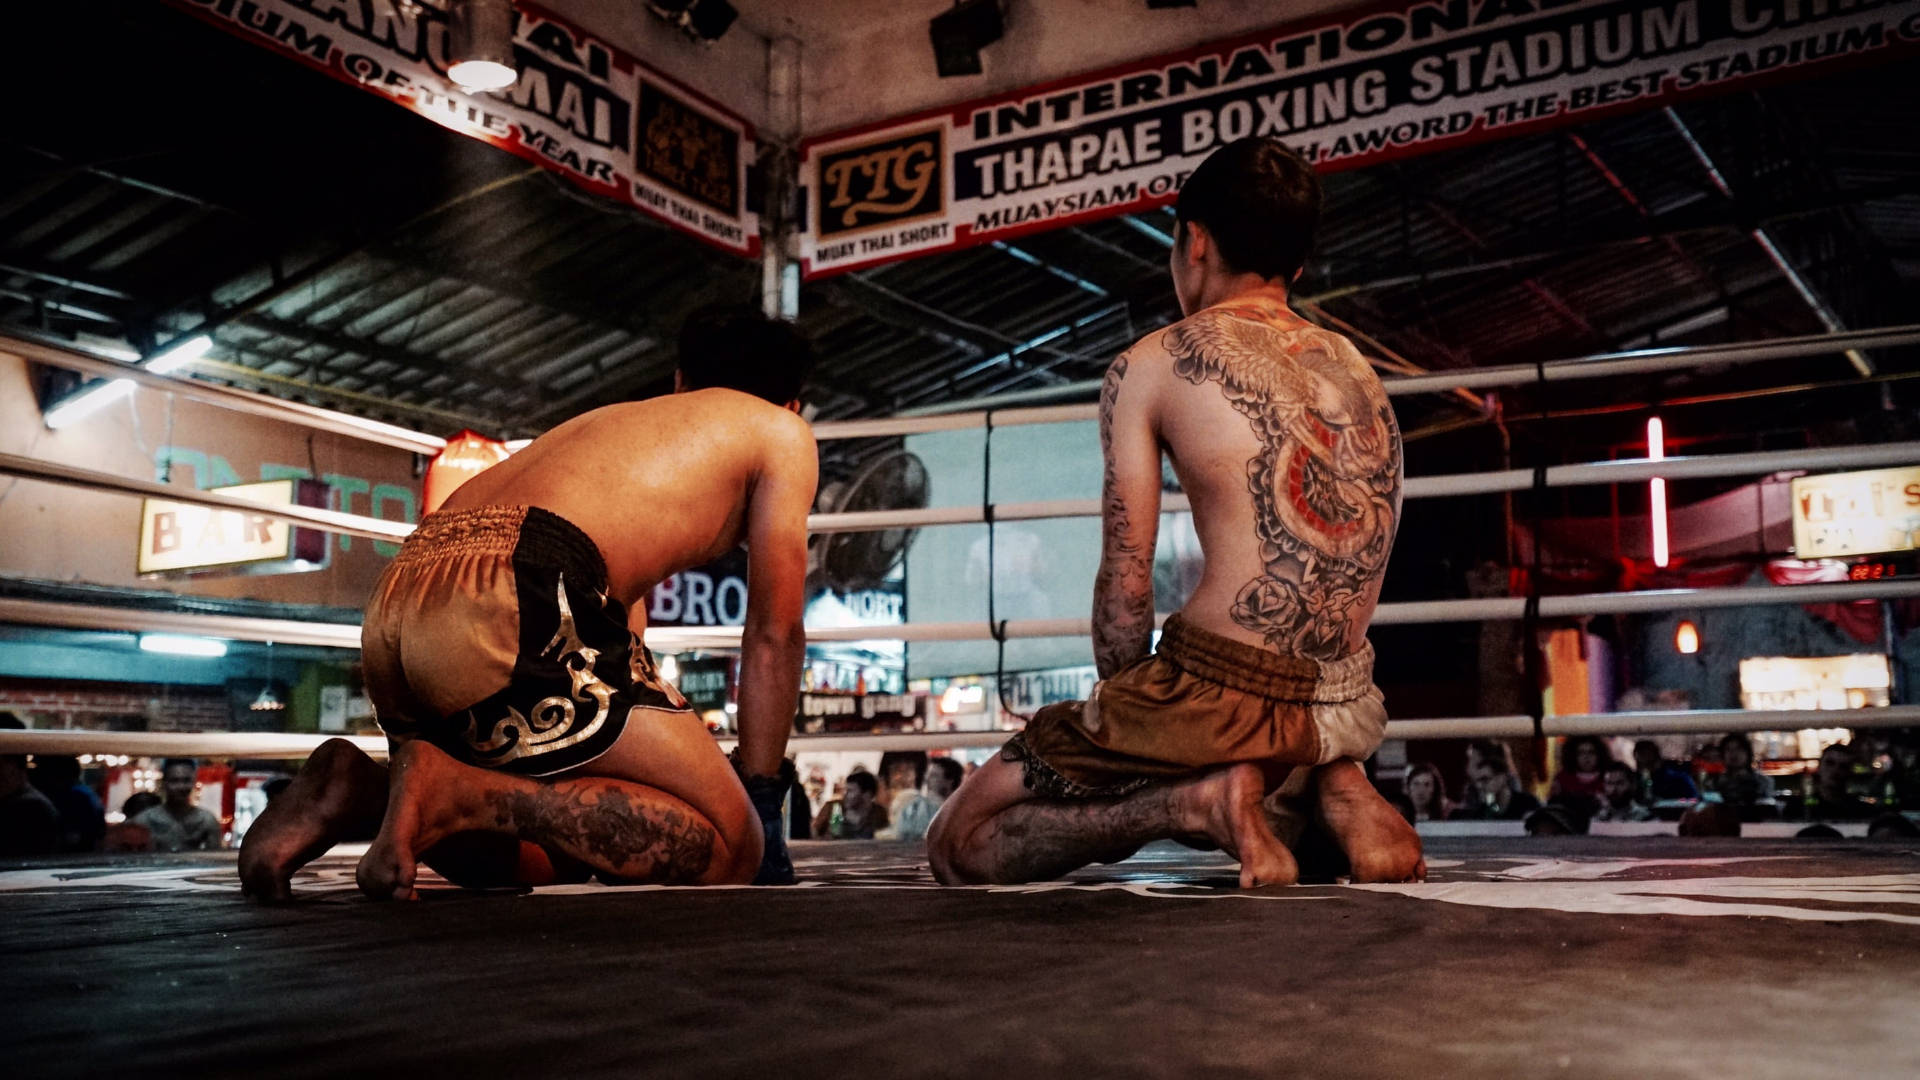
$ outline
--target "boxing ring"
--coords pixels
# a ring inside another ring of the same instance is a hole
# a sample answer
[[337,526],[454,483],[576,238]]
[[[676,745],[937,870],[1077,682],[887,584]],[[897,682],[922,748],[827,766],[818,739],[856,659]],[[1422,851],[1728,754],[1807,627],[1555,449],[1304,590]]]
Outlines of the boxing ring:
[[[1793,470],[1864,468],[1920,463],[1920,441],[1586,463],[1406,478],[1405,499],[1447,498],[1666,479],[1751,476]],[[1920,580],[1888,579],[1864,582],[1503,597],[1381,603],[1371,622],[1380,626],[1539,619],[1776,604],[1819,604],[1920,597]],[[1728,345],[1662,348],[1429,375],[1383,377],[1389,397],[1452,390],[1536,386],[1920,343],[1920,324]],[[1802,720],[1855,728],[1908,726],[1920,721],[1920,705],[1840,711],[1689,710],[1392,719],[1388,739],[1706,733],[1746,730],[1759,718],[1786,727]],[[244,640],[358,649],[358,625],[127,609],[0,597],[0,622],[96,630],[159,631]],[[31,343],[9,347],[32,360],[187,396],[207,403],[422,453],[436,453],[445,440],[385,424]],[[328,532],[393,541],[412,532],[407,523],[301,506],[270,505],[11,454],[0,454],[0,475],[261,515]],[[89,753],[300,758],[326,737],[270,733],[119,733],[0,730],[0,752]],[[921,509],[811,514],[809,534],[952,526],[1099,516],[1098,498],[996,503],[983,499],[977,503]],[[1092,421],[1098,406],[1085,403],[820,423],[813,426],[819,442],[1009,427]],[[989,619],[880,627],[808,627],[808,642],[953,642],[1089,636],[1089,618]],[[997,746],[1005,731],[793,736],[793,749],[881,750]],[[644,639],[655,652],[738,648],[740,628],[649,627]],[[1184,494],[1163,497],[1162,516],[1189,510]],[[383,739],[357,739],[371,753],[384,753]]]
[[[94,1076],[122,1061],[141,1074],[667,1074],[691,1077],[838,1071],[971,1077],[1020,1061],[1026,1070],[1148,1077],[1205,1075],[1432,1076],[1851,1076],[1920,1074],[1920,1049],[1905,1037],[1920,990],[1920,842],[1789,839],[1762,828],[1737,839],[1675,838],[1672,823],[1611,827],[1583,837],[1525,837],[1518,821],[1425,829],[1428,883],[1352,886],[1308,865],[1300,887],[1239,891],[1227,858],[1160,843],[1128,861],[1036,885],[947,889],[934,885],[918,844],[795,842],[799,887],[788,889],[561,886],[505,896],[456,890],[426,874],[420,904],[370,905],[353,888],[354,847],[342,844],[295,876],[295,904],[263,909],[240,899],[233,852],[0,861],[0,949],[10,972],[0,1043],[20,1076]],[[1383,603],[1375,624],[1413,625],[1920,596],[1920,580]],[[1447,498],[1547,487],[1920,462],[1920,443],[1902,443],[1408,478],[1406,498]],[[1720,732],[1775,725],[1878,727],[1920,724],[1920,704],[1872,709],[1760,713],[1738,710],[1393,718],[1387,738]],[[1657,351],[1385,381],[1390,394],[1517,385],[1920,342],[1912,327],[1745,346]],[[0,599],[0,622],[357,648],[357,625]],[[28,731],[0,731],[0,752],[301,759],[327,736],[290,733]],[[392,541],[410,525],[322,510],[255,503],[3,454],[0,475],[262,514],[329,531]],[[430,453],[430,437],[37,347],[39,359]],[[1097,516],[1097,500],[1083,499],[812,516],[814,533]],[[983,620],[809,630],[809,641],[976,641],[1088,635],[1088,619]],[[1093,419],[1089,405],[816,424],[821,441]],[[996,747],[1006,731],[793,736],[795,751]],[[739,630],[651,627],[645,637],[655,650],[737,647]],[[384,739],[353,736],[363,750],[383,755]]]

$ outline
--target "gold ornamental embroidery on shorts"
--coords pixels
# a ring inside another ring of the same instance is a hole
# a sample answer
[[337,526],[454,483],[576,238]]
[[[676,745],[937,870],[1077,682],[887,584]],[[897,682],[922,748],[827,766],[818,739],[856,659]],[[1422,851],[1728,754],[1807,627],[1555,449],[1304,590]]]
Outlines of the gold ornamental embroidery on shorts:
[[[541,651],[540,657],[556,659],[568,670],[572,685],[568,695],[551,695],[536,703],[529,717],[508,705],[507,716],[494,723],[485,741],[477,739],[476,718],[470,714],[466,738],[477,753],[500,762],[563,749],[589,738],[603,726],[610,710],[612,691],[592,670],[600,651],[590,647],[579,637],[562,575],[558,576],[556,588],[560,622],[553,637]],[[591,718],[576,728],[576,704],[596,707]]]

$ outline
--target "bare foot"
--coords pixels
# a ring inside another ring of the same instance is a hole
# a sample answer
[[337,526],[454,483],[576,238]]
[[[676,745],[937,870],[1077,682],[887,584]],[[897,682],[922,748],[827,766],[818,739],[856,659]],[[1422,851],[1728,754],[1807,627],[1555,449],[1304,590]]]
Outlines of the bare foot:
[[290,876],[341,840],[368,836],[378,827],[387,797],[387,771],[352,743],[332,738],[318,748],[285,791],[275,798],[245,833],[238,862],[243,894],[265,903],[290,900]]
[[1346,758],[1314,769],[1315,814],[1334,837],[1350,862],[1352,881],[1359,883],[1425,881],[1426,872],[1420,839],[1412,826],[1373,787],[1357,763]]
[[1176,788],[1176,795],[1192,826],[1190,831],[1204,833],[1211,841],[1241,861],[1240,887],[1249,888],[1270,885],[1291,885],[1298,881],[1298,868],[1290,852],[1269,830],[1262,808],[1265,781],[1257,766],[1242,764],[1214,770]]
[[357,866],[356,879],[361,891],[374,900],[409,900],[418,898],[414,888],[419,853],[443,839],[449,830],[439,827],[439,804],[460,766],[451,757],[424,741],[414,740],[399,746],[390,760],[388,801],[379,832]]

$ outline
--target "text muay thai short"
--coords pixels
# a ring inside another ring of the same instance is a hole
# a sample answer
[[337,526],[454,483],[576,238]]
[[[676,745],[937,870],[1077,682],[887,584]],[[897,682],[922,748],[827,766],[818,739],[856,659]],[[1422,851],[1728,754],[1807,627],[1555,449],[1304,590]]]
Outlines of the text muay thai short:
[[586,534],[559,516],[537,508],[498,506],[429,514],[409,537],[377,583],[363,623],[362,659],[367,690],[382,729],[396,741],[422,737],[462,762],[536,777],[584,766],[613,747],[635,708],[685,710],[688,703],[660,674],[650,653],[628,627],[625,607],[607,595],[607,571],[601,552]]
[[1122,796],[1155,781],[1175,780],[1215,766],[1246,762],[1270,767],[1270,777],[1282,767],[1323,764],[1342,758],[1365,759],[1379,747],[1387,718],[1382,695],[1372,682],[1373,651],[1370,644],[1346,658],[1330,662],[1284,656],[1194,627],[1175,615],[1167,619],[1156,651],[1096,685],[1089,700],[1048,705],[1005,745],[1002,755],[1023,765],[1026,786],[1046,798],[1085,798]]

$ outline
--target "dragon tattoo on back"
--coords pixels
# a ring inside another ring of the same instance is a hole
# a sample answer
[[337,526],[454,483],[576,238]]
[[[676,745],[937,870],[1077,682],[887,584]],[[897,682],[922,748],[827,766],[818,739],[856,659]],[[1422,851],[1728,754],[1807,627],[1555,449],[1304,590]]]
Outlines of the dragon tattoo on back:
[[1163,339],[1177,375],[1197,387],[1211,381],[1248,421],[1261,446],[1246,466],[1264,572],[1240,589],[1230,615],[1237,625],[1260,634],[1270,649],[1314,659],[1333,660],[1347,655],[1347,640],[1373,581],[1383,572],[1396,530],[1401,482],[1401,440],[1391,406],[1357,350],[1345,338],[1312,326],[1277,328],[1266,310],[1225,307],[1208,310],[1169,329]]

